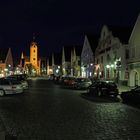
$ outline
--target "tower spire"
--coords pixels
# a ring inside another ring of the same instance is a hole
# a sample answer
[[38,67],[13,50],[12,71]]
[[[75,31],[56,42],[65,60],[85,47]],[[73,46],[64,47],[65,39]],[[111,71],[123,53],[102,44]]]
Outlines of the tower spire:
[[24,56],[22,51],[21,55],[21,59],[24,59]]
[[35,41],[35,33],[33,33],[33,41]]

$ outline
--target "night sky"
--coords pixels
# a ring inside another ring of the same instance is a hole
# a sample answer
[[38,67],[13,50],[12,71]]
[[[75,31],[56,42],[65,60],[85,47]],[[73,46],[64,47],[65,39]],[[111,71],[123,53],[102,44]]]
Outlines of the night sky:
[[40,55],[47,57],[53,52],[57,52],[61,50],[62,46],[66,45],[82,45],[84,40],[84,32],[90,32],[94,34],[100,34],[101,29],[104,24],[109,25],[114,25],[125,26],[133,28],[138,15],[140,12],[140,0],[128,0],[130,1],[122,0],[108,0],[104,1],[98,0],[43,0],[45,1],[39,0],[8,0],[10,1],[4,0],[6,1],[0,1],[0,47],[11,47],[15,56],[19,56],[22,50],[29,56],[29,46],[35,33],[36,40],[40,47],[39,46]]

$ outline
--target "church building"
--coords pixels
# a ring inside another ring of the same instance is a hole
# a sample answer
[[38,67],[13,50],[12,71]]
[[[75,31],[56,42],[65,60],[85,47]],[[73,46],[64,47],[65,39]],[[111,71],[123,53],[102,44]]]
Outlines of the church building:
[[22,72],[32,76],[40,75],[40,67],[41,61],[38,55],[38,46],[36,42],[35,41],[35,37],[33,37],[33,40],[30,45],[30,56],[25,56],[22,51],[20,65],[22,69]]

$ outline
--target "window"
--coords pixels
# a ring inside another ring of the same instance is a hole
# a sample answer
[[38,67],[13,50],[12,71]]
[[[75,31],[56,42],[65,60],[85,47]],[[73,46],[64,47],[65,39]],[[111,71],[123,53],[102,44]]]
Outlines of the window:
[[116,50],[113,54],[113,59],[115,62],[117,58],[117,54]]
[[101,56],[101,63],[103,63],[103,56]]
[[103,33],[104,38],[106,34],[105,35],[105,30]]
[[128,59],[129,59],[129,50],[126,50],[125,54],[125,58]]
[[110,57],[108,53],[107,55],[107,61],[109,62],[110,61]]
[[132,58],[136,57],[135,56],[135,48],[132,48],[132,52],[131,50],[132,54]]
[[35,49],[34,52],[35,54]]
[[99,59],[97,59],[97,64],[99,64]]
[[34,57],[33,60],[36,60]]
[[111,40],[110,38],[109,43],[111,46]]

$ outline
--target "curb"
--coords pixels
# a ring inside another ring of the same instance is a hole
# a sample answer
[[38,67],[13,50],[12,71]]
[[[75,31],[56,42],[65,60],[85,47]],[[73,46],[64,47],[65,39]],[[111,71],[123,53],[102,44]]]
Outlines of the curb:
[[109,103],[116,102],[120,102],[119,98],[105,97],[98,97],[90,95],[89,95],[85,93],[86,94],[81,94],[81,97],[94,102],[99,103]]

